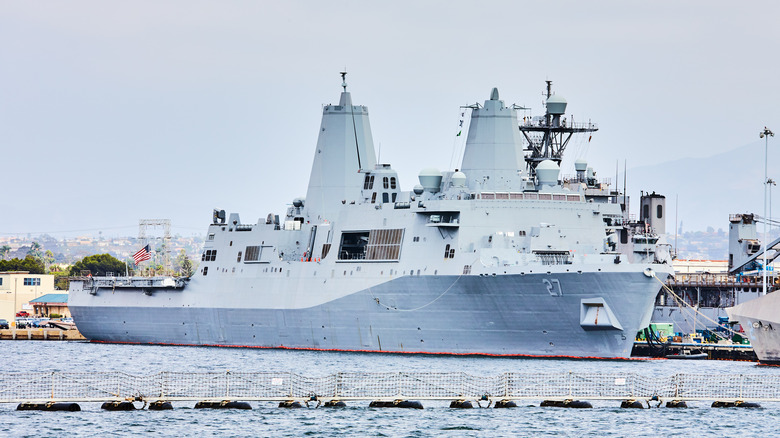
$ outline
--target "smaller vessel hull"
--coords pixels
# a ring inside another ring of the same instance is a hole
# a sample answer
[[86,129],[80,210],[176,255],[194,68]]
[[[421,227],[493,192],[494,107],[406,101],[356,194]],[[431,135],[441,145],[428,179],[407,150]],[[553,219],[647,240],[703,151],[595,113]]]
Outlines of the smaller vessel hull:
[[727,309],[731,321],[739,322],[745,331],[760,362],[767,363],[780,363],[780,293],[772,293]]

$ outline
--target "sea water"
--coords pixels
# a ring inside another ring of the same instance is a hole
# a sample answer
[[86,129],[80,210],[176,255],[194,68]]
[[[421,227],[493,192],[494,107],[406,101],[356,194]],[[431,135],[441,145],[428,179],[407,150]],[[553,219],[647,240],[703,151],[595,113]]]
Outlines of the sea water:
[[[0,404],[0,436],[18,437],[69,436],[259,436],[288,437],[313,436],[400,437],[461,436],[741,436],[774,436],[780,428],[780,404],[764,403],[760,409],[735,408],[717,409],[710,407],[710,402],[692,402],[687,409],[619,409],[619,401],[596,401],[591,409],[540,408],[538,402],[519,402],[516,409],[450,409],[447,402],[423,401],[424,410],[367,408],[368,402],[352,402],[344,409],[281,409],[271,402],[251,402],[253,410],[223,410],[193,409],[194,402],[174,402],[175,410],[115,412],[102,411],[98,403],[81,403],[81,412],[15,411],[16,404]],[[88,372],[119,371],[132,374],[145,375],[166,371],[185,372],[239,372],[290,371],[307,376],[324,376],[339,372],[463,372],[476,375],[493,376],[508,372],[615,372],[668,377],[676,373],[719,374],[778,374],[780,368],[760,366],[750,362],[657,360],[618,361],[567,360],[424,355],[353,353],[204,347],[152,346],[49,341],[0,341],[0,373],[32,371]]]

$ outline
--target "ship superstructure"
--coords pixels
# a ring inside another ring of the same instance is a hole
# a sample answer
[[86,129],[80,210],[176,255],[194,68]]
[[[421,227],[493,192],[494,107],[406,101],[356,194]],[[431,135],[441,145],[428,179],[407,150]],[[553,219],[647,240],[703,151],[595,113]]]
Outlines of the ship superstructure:
[[[399,177],[389,164],[377,163],[366,106],[354,105],[345,81],[338,105],[325,105],[306,198],[296,198],[283,216],[272,213],[255,223],[244,223],[238,214],[214,210],[198,272],[186,281],[162,287],[109,287],[90,278],[72,282],[69,306],[80,331],[89,339],[112,342],[163,343],[354,351],[594,357],[629,357],[635,333],[649,323],[656,294],[672,269],[661,257],[636,257],[617,248],[626,215],[617,195],[597,196],[609,189],[582,181],[562,181],[559,164],[567,136],[596,128],[565,125],[565,100],[548,91],[546,114],[533,128],[519,124],[516,107],[505,105],[495,88],[483,105],[474,105],[461,168],[453,170],[423,169],[413,190],[402,190]],[[541,132],[541,143],[531,137],[529,129]]]

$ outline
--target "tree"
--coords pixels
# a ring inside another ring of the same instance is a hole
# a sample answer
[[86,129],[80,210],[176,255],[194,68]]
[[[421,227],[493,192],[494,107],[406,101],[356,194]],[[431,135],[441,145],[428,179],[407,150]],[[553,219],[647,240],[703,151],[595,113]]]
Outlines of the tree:
[[8,255],[11,249],[11,247],[7,245],[3,245],[1,246],[0,247],[0,260],[5,260],[5,259]]
[[68,272],[56,271],[51,273],[55,276],[54,277],[55,289],[60,290],[69,290],[69,283]]
[[11,271],[28,271],[33,274],[45,274],[45,267],[42,262],[29,255],[24,259],[0,260],[0,272]]
[[194,267],[191,261],[188,256],[184,256],[186,257],[182,263],[181,270],[181,275],[185,277],[191,277],[194,273]]
[[77,276],[81,275],[81,271],[89,270],[91,274],[97,276],[104,276],[107,272],[120,273],[124,273],[126,270],[126,264],[110,255],[111,254],[98,254],[85,257],[80,261],[71,266],[70,271],[70,276]]
[[50,266],[54,263],[55,259],[53,252],[47,249],[42,257],[42,260],[47,271],[50,271],[52,266]]
[[37,242],[33,241],[31,245],[31,247],[27,254],[29,256],[31,256],[37,259],[42,261],[43,259],[42,249],[41,245]]

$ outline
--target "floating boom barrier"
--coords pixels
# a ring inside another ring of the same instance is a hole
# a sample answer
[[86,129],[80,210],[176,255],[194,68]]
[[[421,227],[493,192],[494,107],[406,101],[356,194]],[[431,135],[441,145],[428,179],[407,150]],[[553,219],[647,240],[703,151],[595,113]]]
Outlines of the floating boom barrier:
[[780,375],[712,374],[676,374],[664,377],[654,377],[632,373],[505,373],[494,376],[478,376],[465,373],[399,372],[372,373],[362,372],[342,372],[320,377],[309,377],[290,372],[227,372],[216,373],[164,372],[142,376],[114,372],[76,373],[72,372],[0,373],[0,403],[19,403],[28,406],[51,406],[58,403],[93,402],[110,403],[136,401],[156,405],[178,401],[192,401],[221,404],[254,401],[281,402],[279,406],[315,402],[326,406],[351,401],[394,402],[411,400],[472,401],[505,406],[513,401],[537,400],[562,402],[547,405],[568,407],[574,400],[610,400],[646,403],[658,402],[712,401],[738,406],[752,406],[759,402],[780,402]]

